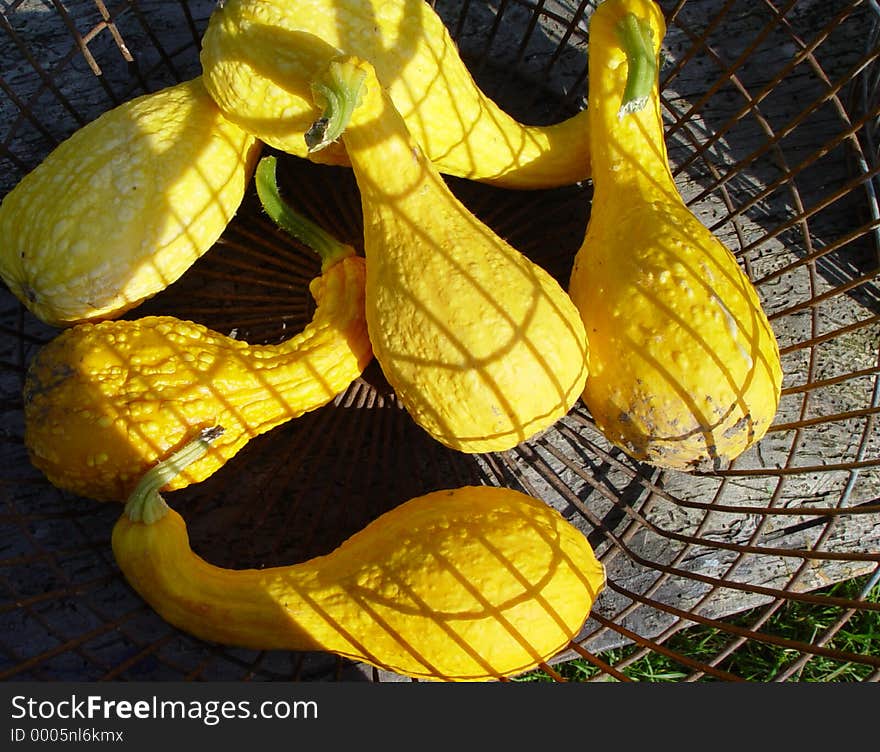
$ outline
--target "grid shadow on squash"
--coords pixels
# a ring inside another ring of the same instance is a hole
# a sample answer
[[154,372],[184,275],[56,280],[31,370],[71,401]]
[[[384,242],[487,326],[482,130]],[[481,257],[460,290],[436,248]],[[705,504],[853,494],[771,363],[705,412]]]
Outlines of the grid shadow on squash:
[[[764,441],[715,472],[678,473],[636,463],[604,441],[581,403],[551,430],[507,452],[472,456],[455,453],[431,441],[403,411],[375,363],[333,403],[260,436],[210,479],[168,496],[189,524],[194,550],[220,566],[239,567],[293,563],[327,552],[372,519],[416,494],[463,483],[505,484],[543,498],[585,533],[608,569],[608,583],[583,631],[557,659],[580,658],[594,668],[593,680],[625,679],[628,665],[653,653],[673,660],[687,680],[737,680],[735,654],[755,645],[781,647],[787,658],[769,680],[797,679],[812,659],[857,666],[866,682],[880,678],[876,637],[860,652],[834,642],[850,621],[880,613],[874,589],[880,569],[880,458],[876,416],[880,402],[880,293],[877,286],[880,227],[874,188],[880,170],[874,133],[878,121],[876,17],[868,2],[821,3],[810,0],[662,1],[668,24],[661,78],[667,145],[678,188],[692,210],[730,247],[754,282],[780,341],[785,376],[780,410]],[[4,290],[0,294],[0,415],[2,430],[0,562],[0,678],[20,680],[401,680],[395,676],[324,654],[247,651],[203,643],[167,626],[125,585],[113,561],[108,538],[120,509],[55,490],[30,464],[24,448],[21,391],[25,368],[38,347],[54,335]],[[23,1],[3,4],[0,21],[0,197],[61,139],[115,104],[198,73],[198,42],[214,2],[64,4]],[[588,19],[595,4],[558,0],[515,0],[498,6],[448,1],[435,3],[480,86],[512,115],[533,124],[554,122],[584,106]],[[176,283],[129,314],[173,313],[251,342],[277,342],[304,327],[314,309],[306,285],[319,271],[317,256],[271,227],[251,190],[221,240]],[[516,192],[449,178],[453,191],[491,227],[564,283],[588,220],[592,191],[589,183],[545,191]],[[359,245],[361,210],[351,171],[280,157],[281,189],[292,202],[341,239]],[[793,605],[821,607],[837,615],[809,640],[792,640],[774,631],[774,615]],[[691,651],[684,630],[695,624],[713,628],[721,638],[711,653]],[[828,586],[857,578],[866,584],[857,595],[828,594]],[[551,679],[564,680],[555,662],[542,668]]]

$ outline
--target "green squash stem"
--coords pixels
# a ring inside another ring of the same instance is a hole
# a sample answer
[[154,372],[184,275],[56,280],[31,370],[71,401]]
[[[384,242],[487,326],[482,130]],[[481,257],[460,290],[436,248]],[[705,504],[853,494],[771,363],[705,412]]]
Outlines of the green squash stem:
[[359,103],[361,90],[366,74],[362,69],[344,62],[334,61],[329,65],[329,81],[313,82],[312,88],[316,101],[323,104],[323,114],[310,128],[305,135],[306,144],[310,153],[318,151],[338,139],[347,126],[353,111]]
[[152,524],[163,518],[169,509],[158,491],[172,480],[191,464],[204,456],[212,442],[221,436],[224,430],[221,426],[215,426],[204,430],[193,440],[164,460],[157,464],[144,474],[126,501],[123,512],[133,522],[140,522],[146,524]]
[[339,241],[320,226],[297,212],[281,197],[277,182],[276,169],[277,159],[273,156],[266,156],[261,159],[257,166],[255,174],[255,186],[262,205],[268,216],[282,229],[302,242],[321,257],[323,273],[341,259],[355,254],[355,250],[352,246]]

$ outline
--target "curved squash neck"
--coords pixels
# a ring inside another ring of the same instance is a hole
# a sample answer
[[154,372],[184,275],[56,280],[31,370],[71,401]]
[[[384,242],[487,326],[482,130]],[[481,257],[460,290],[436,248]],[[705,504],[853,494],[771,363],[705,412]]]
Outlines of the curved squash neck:
[[339,261],[311,281],[309,287],[316,304],[314,315],[303,329],[287,339],[277,343],[249,345],[246,351],[252,365],[257,366],[266,385],[284,389],[290,381],[294,389],[300,389],[306,373],[319,367],[324,359],[330,359],[323,367],[332,368],[335,364],[332,359],[339,357],[342,352],[350,349],[358,359],[366,359],[369,348],[366,343],[360,348],[347,333],[351,333],[363,316],[363,260],[352,255]]
[[[622,190],[653,200],[680,200],[668,163],[659,94],[658,53],[664,29],[661,13],[652,2],[608,2],[601,5],[591,26],[591,44],[589,50],[589,73],[588,111],[590,115],[590,142],[596,200],[602,200],[607,190],[618,194]],[[642,89],[647,89],[642,106],[631,103],[633,76],[642,76]],[[633,69],[642,63],[651,67],[641,72]],[[628,6],[638,7],[639,13],[627,10]]]
[[[166,505],[158,490],[205,453],[212,442],[224,432],[220,425],[201,433],[178,451],[146,472],[126,501],[122,516],[113,530],[112,545],[126,576],[151,603],[163,603],[168,592],[179,595],[166,603],[165,617],[197,626],[190,631],[207,639],[221,639],[245,647],[294,650],[317,649],[352,653],[352,645],[342,630],[333,630],[334,604],[345,599],[344,587],[331,577],[322,577],[326,555],[302,564],[264,569],[229,570],[210,564],[193,551],[183,516]],[[134,535],[134,542],[125,539]]]
[[648,198],[661,198],[678,200],[678,194],[669,168],[658,99],[652,96],[644,110],[618,117],[617,106],[603,101],[590,102],[590,108],[595,107],[591,121],[591,137],[595,195],[597,201],[607,190],[619,194],[623,190]]
[[342,138],[353,167],[357,171],[359,189],[368,195],[375,193],[377,198],[394,196],[396,202],[420,195],[426,185],[440,179],[420,147],[412,136],[404,119],[382,89],[376,77],[372,74],[367,76],[362,87],[360,104],[355,108]]
[[302,330],[290,338],[277,344],[249,345],[241,350],[227,353],[225,358],[228,363],[239,357],[238,372],[248,382],[237,385],[235,397],[235,412],[252,436],[270,425],[276,425],[333,399],[365,367],[371,356],[371,347],[367,337],[363,315],[364,297],[364,274],[363,259],[352,256],[339,262],[311,282],[311,288],[317,304],[314,316]]

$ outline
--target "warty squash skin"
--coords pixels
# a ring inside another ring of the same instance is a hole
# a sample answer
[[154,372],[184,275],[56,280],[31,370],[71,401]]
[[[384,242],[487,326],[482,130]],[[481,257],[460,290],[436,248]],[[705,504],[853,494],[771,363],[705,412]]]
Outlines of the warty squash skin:
[[118,105],[73,133],[7,194],[0,205],[0,275],[14,295],[38,318],[58,328],[76,323],[117,317],[171,284],[214,244],[239,207],[261,147],[253,136],[225,118],[207,93],[201,76]]
[[207,87],[227,116],[268,144],[295,155],[335,164],[349,163],[340,144],[314,155],[304,149],[303,135],[319,114],[310,95],[310,84],[333,57],[348,53],[370,61],[416,140],[442,173],[523,189],[572,184],[589,177],[588,141],[580,136],[587,126],[584,111],[550,126],[525,125],[515,120],[480,90],[459,55],[457,47],[440,17],[425,0],[229,0],[213,12],[203,38],[201,61]]
[[238,570],[218,568],[192,552],[184,519],[156,494],[138,503],[143,493],[133,495],[112,531],[114,557],[128,583],[167,622],[199,639],[257,650],[326,651],[413,678],[447,681],[485,681],[521,673],[556,655],[578,633],[605,584],[605,571],[583,534],[543,502],[511,489],[482,486],[468,486],[432,492],[410,500],[378,518],[328,554],[288,566]]
[[225,430],[206,455],[174,479],[171,489],[204,480],[236,454],[250,439],[302,414],[328,403],[358,377],[372,356],[364,314],[365,259],[349,254],[311,281],[310,291],[318,305],[312,319],[303,330],[282,344],[256,345],[228,337],[196,323],[167,316],[80,324],[63,331],[39,351],[28,369],[24,391],[25,443],[32,462],[55,486],[95,500],[114,501],[125,499],[144,472],[158,460],[189,440],[195,430],[221,423]]
[[[592,209],[583,244],[575,259],[568,292],[582,314],[590,344],[590,376],[582,397],[603,435],[634,458],[662,467],[684,470],[716,467],[736,457],[765,434],[778,408],[782,378],[778,345],[755,289],[731,253],[690,211],[678,193],[668,164],[660,106],[657,57],[666,26],[660,8],[649,0],[604,0],[590,19],[588,105],[594,188]],[[622,108],[630,65],[623,40],[629,34],[629,47],[642,47],[650,74],[643,82],[645,106]]]
[[[368,62],[351,56],[331,63],[316,91],[358,101],[342,133],[361,196],[367,269],[365,305],[368,329],[376,358],[393,390],[414,420],[436,440],[456,450],[470,453],[506,450],[544,430],[566,414],[578,398],[587,377],[587,341],[579,314],[563,288],[548,274],[484,225],[453,195],[432,162],[425,157]],[[336,122],[331,112],[311,136],[317,149],[330,132],[320,133],[323,124]]]

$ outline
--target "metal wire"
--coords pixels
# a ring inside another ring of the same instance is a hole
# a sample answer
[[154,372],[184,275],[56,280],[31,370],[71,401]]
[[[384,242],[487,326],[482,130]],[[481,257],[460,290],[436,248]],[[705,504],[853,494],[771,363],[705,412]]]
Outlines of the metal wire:
[[[878,163],[880,5],[874,0],[680,0],[661,3],[669,23],[661,81],[668,151],[677,183],[690,209],[729,246],[755,283],[780,341],[786,378],[779,413],[764,441],[727,466],[711,472],[675,473],[636,463],[604,440],[582,403],[546,434],[507,452],[470,457],[433,444],[409,419],[375,365],[334,403],[252,442],[234,461],[200,485],[175,493],[174,502],[188,520],[195,550],[218,565],[239,567],[298,562],[327,551],[386,510],[426,490],[469,483],[507,484],[542,498],[584,531],[604,562],[610,581],[582,632],[542,674],[551,681],[567,681],[574,658],[582,679],[626,681],[655,669],[684,681],[799,680],[821,662],[830,680],[880,678],[877,638],[880,570],[880,333]],[[55,490],[29,462],[23,444],[21,390],[26,366],[39,347],[54,335],[4,290],[0,295],[0,589],[0,679],[400,680],[326,654],[243,651],[203,643],[169,627],[128,589],[113,563],[108,536],[119,510]],[[213,2],[100,1],[75,4],[16,1],[0,10],[0,197],[68,134],[119,102],[198,73],[198,44]],[[596,3],[572,0],[436,1],[435,5],[484,91],[517,117],[549,124],[585,106],[587,23]],[[306,324],[314,308],[305,286],[319,267],[308,251],[271,227],[251,193],[219,243],[178,282],[137,309],[136,315],[172,312],[253,342],[278,342]],[[451,188],[477,215],[561,281],[566,280],[589,217],[591,184],[520,193],[449,178]],[[356,186],[349,170],[288,160],[282,186],[312,217],[346,241],[359,245],[362,220]],[[779,626],[785,613],[821,609],[815,635],[791,634]],[[747,656],[771,650],[779,656],[772,675],[747,674]]]

